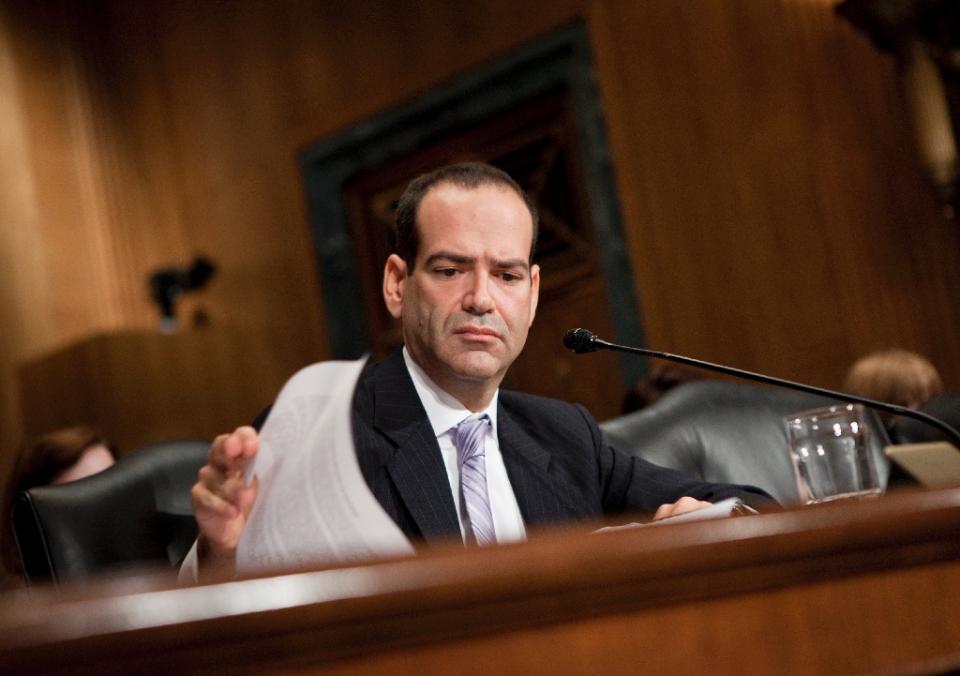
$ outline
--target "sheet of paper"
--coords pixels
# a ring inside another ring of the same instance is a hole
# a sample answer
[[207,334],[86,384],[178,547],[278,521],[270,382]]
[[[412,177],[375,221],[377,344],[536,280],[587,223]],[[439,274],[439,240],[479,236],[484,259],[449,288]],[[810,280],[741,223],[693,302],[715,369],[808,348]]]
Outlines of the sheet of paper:
[[237,550],[237,568],[240,573],[269,569],[297,567],[320,563],[336,563],[374,557],[412,553],[413,549],[407,538],[382,508],[368,487],[360,471],[353,440],[351,414],[354,390],[366,358],[351,362],[326,362],[312,365],[296,373],[283,387],[261,431],[260,448],[247,473],[248,482],[255,475],[259,481],[258,496]]
[[634,522],[621,525],[604,527],[593,532],[597,533],[612,532],[621,530],[630,529],[689,521],[693,521],[728,517],[746,513],[757,513],[753,509],[743,503],[739,498],[734,497],[722,500],[707,507],[678,515],[644,523]]

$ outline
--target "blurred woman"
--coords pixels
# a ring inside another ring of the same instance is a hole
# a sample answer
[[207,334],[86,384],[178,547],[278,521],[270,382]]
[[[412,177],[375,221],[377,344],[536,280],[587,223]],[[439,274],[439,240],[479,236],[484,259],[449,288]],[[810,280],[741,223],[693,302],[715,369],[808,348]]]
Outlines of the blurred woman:
[[9,573],[17,575],[21,573],[20,561],[12,528],[11,511],[14,498],[20,491],[39,486],[65,483],[81,479],[104,470],[116,463],[116,453],[111,444],[92,428],[82,426],[62,429],[44,435],[22,447],[16,461],[4,495],[3,509],[2,550],[4,565]]

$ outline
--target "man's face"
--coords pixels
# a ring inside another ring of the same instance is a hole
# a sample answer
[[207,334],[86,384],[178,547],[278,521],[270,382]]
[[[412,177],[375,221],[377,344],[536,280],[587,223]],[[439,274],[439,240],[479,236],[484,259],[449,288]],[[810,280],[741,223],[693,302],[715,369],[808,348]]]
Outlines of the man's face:
[[413,272],[409,276],[405,261],[392,255],[385,269],[384,294],[390,314],[401,319],[404,342],[412,357],[438,385],[463,401],[462,392],[491,394],[524,345],[537,305],[539,286],[539,268],[528,264],[532,235],[532,218],[522,199],[507,187],[485,185],[470,189],[442,183],[431,188],[421,202],[418,213],[419,248]]

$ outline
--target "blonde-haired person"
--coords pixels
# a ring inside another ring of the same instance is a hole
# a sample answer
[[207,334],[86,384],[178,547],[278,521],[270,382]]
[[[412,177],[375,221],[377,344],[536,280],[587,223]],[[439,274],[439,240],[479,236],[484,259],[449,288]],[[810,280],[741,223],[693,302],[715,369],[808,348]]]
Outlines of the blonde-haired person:
[[[845,390],[851,393],[917,410],[929,400],[943,391],[943,384],[940,376],[933,364],[926,358],[916,353],[902,349],[888,349],[871,353],[857,360],[851,367],[846,377],[844,385]],[[886,424],[890,422],[890,414],[881,414]]]

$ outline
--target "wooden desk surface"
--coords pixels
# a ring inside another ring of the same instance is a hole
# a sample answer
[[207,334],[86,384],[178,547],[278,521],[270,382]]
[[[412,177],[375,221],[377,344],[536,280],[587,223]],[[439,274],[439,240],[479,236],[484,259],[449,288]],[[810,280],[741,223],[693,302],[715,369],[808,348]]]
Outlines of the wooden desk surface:
[[580,528],[541,535],[524,544],[469,551],[456,547],[405,559],[187,588],[165,588],[149,578],[125,579],[90,588],[7,597],[0,612],[0,669],[8,673],[264,672],[493,673],[896,673],[960,669],[960,489],[892,494],[881,499],[819,506],[773,514],[590,535]]

